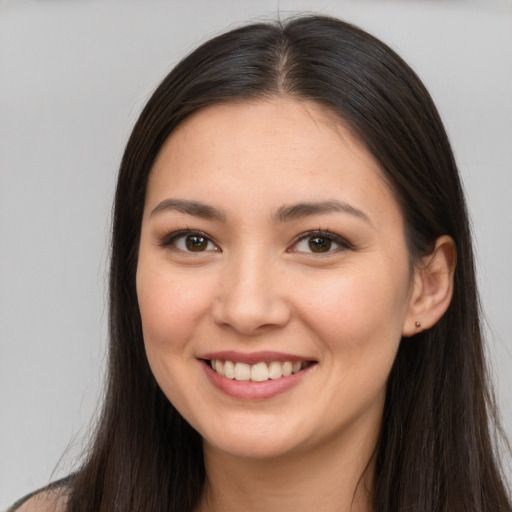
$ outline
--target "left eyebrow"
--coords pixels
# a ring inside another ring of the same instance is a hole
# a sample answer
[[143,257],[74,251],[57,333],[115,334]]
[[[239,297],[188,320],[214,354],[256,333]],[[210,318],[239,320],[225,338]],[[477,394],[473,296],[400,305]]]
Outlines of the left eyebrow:
[[272,216],[273,223],[282,223],[311,216],[321,215],[328,213],[342,213],[354,216],[373,226],[372,222],[367,214],[358,208],[353,206],[348,203],[336,200],[318,202],[306,202],[289,205],[285,205],[281,207]]
[[226,222],[226,216],[224,212],[212,206],[196,201],[183,200],[170,198],[164,200],[160,203],[152,210],[150,215],[152,216],[164,211],[176,211],[180,213],[203,218],[217,220],[222,222]]

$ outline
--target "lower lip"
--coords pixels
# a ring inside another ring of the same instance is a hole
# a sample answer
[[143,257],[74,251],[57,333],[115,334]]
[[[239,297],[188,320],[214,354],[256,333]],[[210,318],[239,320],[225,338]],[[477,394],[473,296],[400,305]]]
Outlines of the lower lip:
[[206,374],[212,384],[227,395],[238,399],[253,400],[269,399],[281,394],[291,389],[300,383],[305,376],[310,373],[315,364],[311,365],[292,375],[273,380],[271,379],[262,382],[246,381],[239,381],[222,376],[213,370],[207,361],[202,361]]

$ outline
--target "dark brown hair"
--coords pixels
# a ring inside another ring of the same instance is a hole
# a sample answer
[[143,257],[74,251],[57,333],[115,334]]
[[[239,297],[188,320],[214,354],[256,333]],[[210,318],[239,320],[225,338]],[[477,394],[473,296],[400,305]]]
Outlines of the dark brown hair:
[[405,218],[407,242],[412,257],[430,253],[436,238],[446,233],[454,239],[458,253],[454,296],[448,311],[434,327],[402,342],[390,375],[380,437],[375,454],[374,510],[393,512],[472,512],[511,511],[511,506],[498,461],[494,436],[498,422],[485,368],[470,230],[461,184],[449,141],[433,102],[415,73],[387,46],[353,25],[327,17],[307,16],[280,23],[250,24],[208,41],[179,63],[156,89],[136,123],[122,159],[115,201],[110,283],[110,345],[108,383],[103,410],[90,451],[82,467],[69,481],[71,492],[69,511],[163,512],[192,510],[202,493],[205,477],[201,439],[168,401],[154,380],[145,355],[135,284],[138,248],[146,186],[155,159],[166,139],[186,117],[209,104],[275,96],[312,100],[326,106],[351,128],[378,161],[401,206]]

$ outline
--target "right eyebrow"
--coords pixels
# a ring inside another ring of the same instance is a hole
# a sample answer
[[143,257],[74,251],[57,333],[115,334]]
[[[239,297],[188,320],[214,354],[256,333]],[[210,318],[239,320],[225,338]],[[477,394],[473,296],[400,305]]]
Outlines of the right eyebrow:
[[348,203],[337,200],[328,200],[319,202],[306,202],[282,206],[273,216],[274,223],[281,223],[312,216],[336,212],[351,215],[363,220],[371,226],[373,226],[369,216],[360,209]]
[[168,198],[159,203],[151,212],[151,216],[155,215],[161,212],[169,210],[202,218],[217,220],[222,222],[226,222],[226,216],[224,212],[216,208],[197,201],[193,201]]

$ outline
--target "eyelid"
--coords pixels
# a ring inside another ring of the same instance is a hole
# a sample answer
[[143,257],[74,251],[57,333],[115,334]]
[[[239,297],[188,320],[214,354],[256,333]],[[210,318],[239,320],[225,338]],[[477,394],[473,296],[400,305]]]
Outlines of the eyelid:
[[339,252],[339,250],[348,249],[353,249],[354,247],[347,239],[336,233],[326,230],[318,229],[305,232],[298,235],[291,245],[287,252],[299,252],[303,253],[306,251],[297,251],[293,250],[293,247],[303,240],[317,236],[320,237],[327,238],[339,246],[338,248],[322,253],[307,252],[307,254],[311,254],[317,257],[327,256],[328,255]]
[[[194,235],[202,237],[206,239],[210,242],[216,247],[216,251],[221,252],[221,251],[218,245],[211,236],[201,230],[195,229],[186,228],[168,233],[159,241],[159,246],[166,248],[172,248],[179,251],[186,253],[194,254],[194,251],[184,251],[174,246],[174,243],[180,238],[188,236],[194,236]],[[206,250],[204,251],[197,251],[196,255],[207,252],[213,252],[210,250]]]

